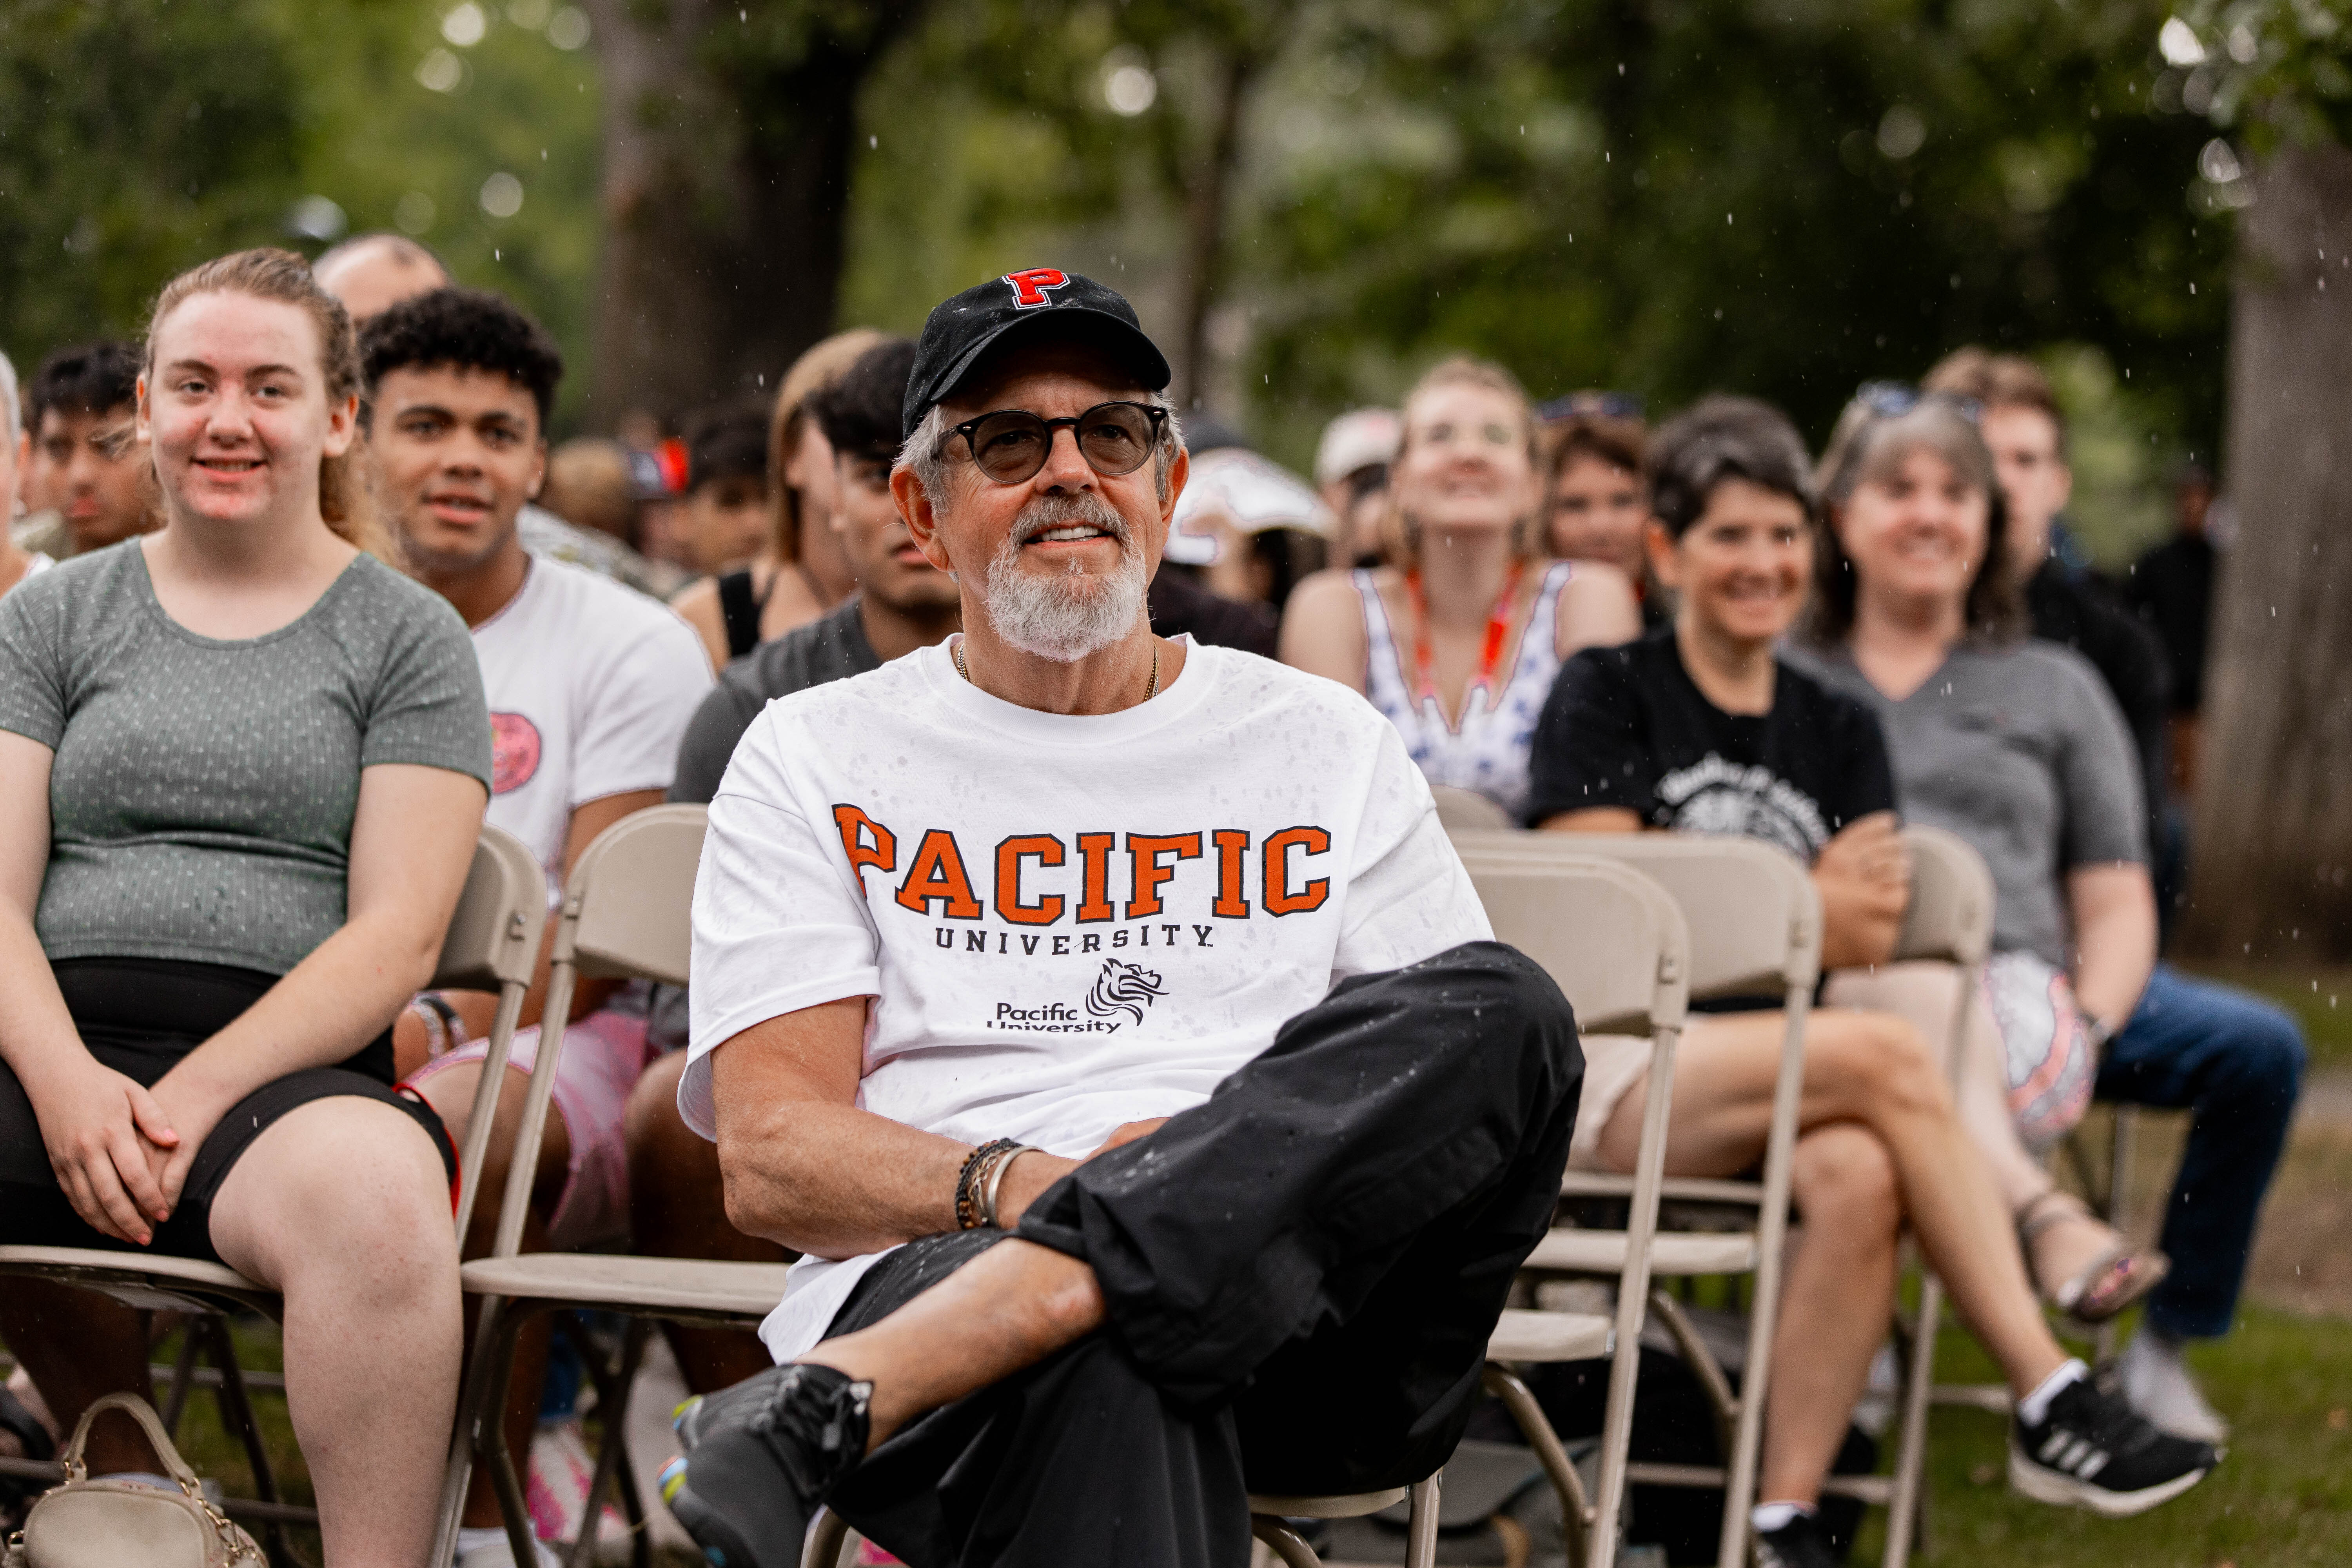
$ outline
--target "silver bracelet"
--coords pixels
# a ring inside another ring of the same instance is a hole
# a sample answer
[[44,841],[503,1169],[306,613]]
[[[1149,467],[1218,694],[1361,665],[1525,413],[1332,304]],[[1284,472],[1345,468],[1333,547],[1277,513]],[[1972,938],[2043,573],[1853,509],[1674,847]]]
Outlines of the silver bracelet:
[[1005,1152],[992,1166],[984,1177],[982,1189],[981,1211],[983,1224],[992,1228],[1003,1228],[999,1220],[998,1197],[1003,1176],[1013,1163],[1021,1154],[1034,1151],[1032,1146],[1018,1145]]
[[420,993],[410,1000],[409,1010],[419,1017],[428,1034],[428,1059],[437,1058],[465,1043],[462,1024],[455,1009],[443,997],[432,993]]

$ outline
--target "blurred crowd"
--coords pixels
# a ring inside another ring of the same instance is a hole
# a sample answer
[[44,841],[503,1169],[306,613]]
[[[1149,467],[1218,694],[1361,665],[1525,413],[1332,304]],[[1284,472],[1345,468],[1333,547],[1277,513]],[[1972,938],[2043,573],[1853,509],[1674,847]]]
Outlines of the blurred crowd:
[[[1906,890],[1896,820],[1948,826],[1975,845],[1995,874],[1998,949],[1953,1121],[1983,1156],[2017,1241],[2003,1261],[1939,1261],[1990,1315],[2035,1297],[2087,1322],[2148,1309],[2120,1370],[2125,1398],[2158,1429],[2209,1445],[2227,1430],[2186,1370],[2183,1346],[2229,1331],[2258,1213],[2299,1087],[2302,1043],[2282,1014],[2162,963],[2162,931],[2180,896],[2221,510],[2210,474],[2177,475],[2174,532],[2120,574],[2087,563],[2070,534],[2066,411],[2027,358],[1960,346],[1937,363],[1860,387],[1818,458],[1777,410],[1720,395],[1654,421],[1636,396],[1583,390],[1539,402],[1500,365],[1464,355],[1431,367],[1394,408],[1356,408],[1330,421],[1303,477],[1202,412],[1171,411],[1189,465],[1147,601],[1152,631],[1265,657],[1349,687],[1388,720],[1429,784],[1476,794],[1514,826],[1577,833],[1667,829],[1762,837],[1812,867],[1831,933],[1822,1071],[1853,1064],[1842,1092],[1901,1100],[1884,1074],[1949,1007],[1949,992],[1885,968]],[[746,729],[772,699],[875,668],[958,632],[958,588],[903,521],[924,462],[901,430],[917,344],[861,328],[813,346],[761,398],[550,445],[562,356],[537,323],[497,296],[463,289],[415,241],[373,234],[336,246],[297,279],[257,269],[223,285],[350,321],[358,429],[341,429],[373,499],[327,522],[457,610],[482,684],[432,698],[450,713],[488,703],[489,819],[525,840],[555,891],[597,832],[648,804],[711,799]],[[76,560],[81,607],[41,605],[0,626],[0,727],[56,748],[79,702],[32,692],[96,612],[197,591],[122,575],[177,501],[159,489],[161,352],[153,341],[60,347],[18,384],[0,359],[0,494],[13,497],[0,594]],[[597,983],[574,1005],[532,1219],[540,1246],[633,1245],[685,1258],[782,1259],[783,1249],[729,1226],[713,1146],[679,1120],[684,1003],[677,994]],[[2097,1096],[2197,1110],[2158,1246],[2125,1237],[2051,1180],[2045,1156]],[[374,1076],[457,1130],[471,1109],[491,1014],[484,997],[422,991],[402,1005]],[[1783,1532],[1811,1505],[1878,1339],[1875,1327],[1807,1412],[1776,1414],[1758,1529]],[[30,1288],[0,1310],[20,1371],[16,1409],[79,1408],[104,1382]],[[1631,1157],[1646,1054],[1591,1043],[1574,1158],[1621,1169]],[[1891,1197],[1903,1152],[1853,1161],[1825,1143],[1800,1168],[1799,1197],[1822,1214]],[[560,1418],[533,1453],[546,1536],[580,1530],[586,1446]],[[749,1334],[681,1327],[669,1335],[688,1388],[725,1388],[767,1363]],[[1777,1025],[1702,1020],[1685,1047],[1718,1089],[1779,1050]],[[1852,1276],[1793,1269],[1790,1331],[1816,1345]],[[27,1193],[47,1178],[31,1078],[23,1116],[0,1107]],[[2063,1391],[2022,1328],[2007,1369],[2026,1408]],[[505,1550],[486,1481],[470,1499],[458,1562]],[[408,603],[388,585],[336,644],[347,649]],[[523,1384],[550,1383],[545,1334],[522,1347]],[[1735,1174],[1754,1158],[1736,1139],[1697,1160]],[[146,1240],[131,1205],[110,1235]],[[528,1442],[538,1402],[512,1418]]]

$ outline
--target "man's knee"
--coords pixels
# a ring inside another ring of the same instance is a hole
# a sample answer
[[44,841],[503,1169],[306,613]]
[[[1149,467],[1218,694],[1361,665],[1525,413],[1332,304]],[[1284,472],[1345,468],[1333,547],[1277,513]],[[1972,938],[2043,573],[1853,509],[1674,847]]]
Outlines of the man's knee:
[[2244,1092],[2291,1105],[2297,1096],[2309,1053],[2299,1026],[2291,1016],[2273,1005],[2250,1001],[2231,1013],[2223,1060],[2225,1073]]
[[1449,1001],[1468,1001],[1479,1013],[1493,1012],[1500,1018],[1521,1025],[1529,1037],[1548,1043],[1574,1042],[1577,1028],[1573,1009],[1555,981],[1537,962],[1501,942],[1483,941],[1458,945],[1401,972],[1436,982]]

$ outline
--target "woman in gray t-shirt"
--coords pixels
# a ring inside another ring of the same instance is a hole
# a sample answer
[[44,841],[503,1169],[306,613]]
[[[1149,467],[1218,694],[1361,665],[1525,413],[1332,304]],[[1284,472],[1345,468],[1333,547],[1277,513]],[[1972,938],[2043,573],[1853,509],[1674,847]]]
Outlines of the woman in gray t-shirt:
[[[138,417],[161,493],[163,529],[58,566],[0,600],[0,1243],[121,1247],[218,1259],[284,1294],[289,1405],[317,1489],[327,1559],[341,1563],[418,1563],[426,1556],[459,1363],[460,1312],[447,1139],[429,1109],[393,1089],[388,1026],[429,973],[465,877],[488,796],[489,727],[471,642],[453,610],[362,548],[381,540],[350,463],[360,372],[347,317],[292,253],[253,250],[196,268],[164,289],[152,321]],[[63,1287],[12,1279],[0,1292],[0,1330],[62,1420],[115,1387],[143,1389],[147,1347],[135,1313]],[[101,1425],[89,1447],[98,1472],[150,1468],[142,1445]]]
[[[1972,406],[1878,384],[1849,408],[1822,467],[1830,526],[1819,553],[1810,668],[1873,707],[1885,732],[1899,802],[1907,820],[1955,831],[1982,854],[1996,883],[1994,955],[1987,968],[1978,1043],[1963,1077],[1963,1108],[2018,1218],[2041,1289],[2059,1306],[2104,1319],[2153,1288],[2167,1266],[2158,1253],[2135,1249],[2053,1184],[2029,1150],[2045,1149],[2079,1121],[2090,1100],[2100,1043],[2128,1019],[2153,966],[2157,927],[2132,747],[2121,718],[2092,668],[2065,648],[2025,639],[1998,563],[2003,521],[1991,458],[1974,426]],[[1919,994],[1935,979],[1898,973],[1843,980],[1837,1000],[1936,1016],[1951,1000]]]

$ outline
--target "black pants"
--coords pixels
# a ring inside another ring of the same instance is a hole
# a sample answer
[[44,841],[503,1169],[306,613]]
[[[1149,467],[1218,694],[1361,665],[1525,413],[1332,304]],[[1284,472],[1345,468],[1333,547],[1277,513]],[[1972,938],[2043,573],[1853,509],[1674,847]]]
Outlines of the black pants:
[[[1108,1327],[1021,1373],[914,1422],[880,1447],[836,1489],[833,1505],[851,1524],[917,1568],[1239,1567],[1248,1560],[1247,1493],[1351,1492],[1406,1484],[1433,1472],[1454,1451],[1476,1394],[1486,1345],[1516,1270],[1552,1221],[1583,1069],[1570,1005],[1542,971],[1508,947],[1482,942],[1387,974],[1357,978],[1286,1023],[1268,1050],[1152,1136],[1090,1161],[1039,1197],[1013,1234],[1089,1263],[1108,1302]],[[919,1239],[868,1272],[830,1327],[845,1334],[884,1318],[1004,1236],[970,1231]]]
[[[86,1048],[98,1062],[148,1087],[257,1001],[278,979],[258,972],[179,961],[110,958],[65,961],[52,966],[61,995]],[[411,1117],[431,1136],[454,1183],[457,1162],[447,1133],[435,1111],[412,1092],[394,1088],[391,1037],[388,1031],[337,1067],[300,1069],[257,1088],[222,1116],[200,1146],[171,1216],[154,1228],[153,1253],[219,1262],[210,1234],[211,1205],[236,1161],[274,1121],[314,1100],[357,1096],[387,1102]],[[0,1244],[141,1250],[97,1231],[79,1216],[53,1173],[32,1103],[11,1068],[0,1062]]]

